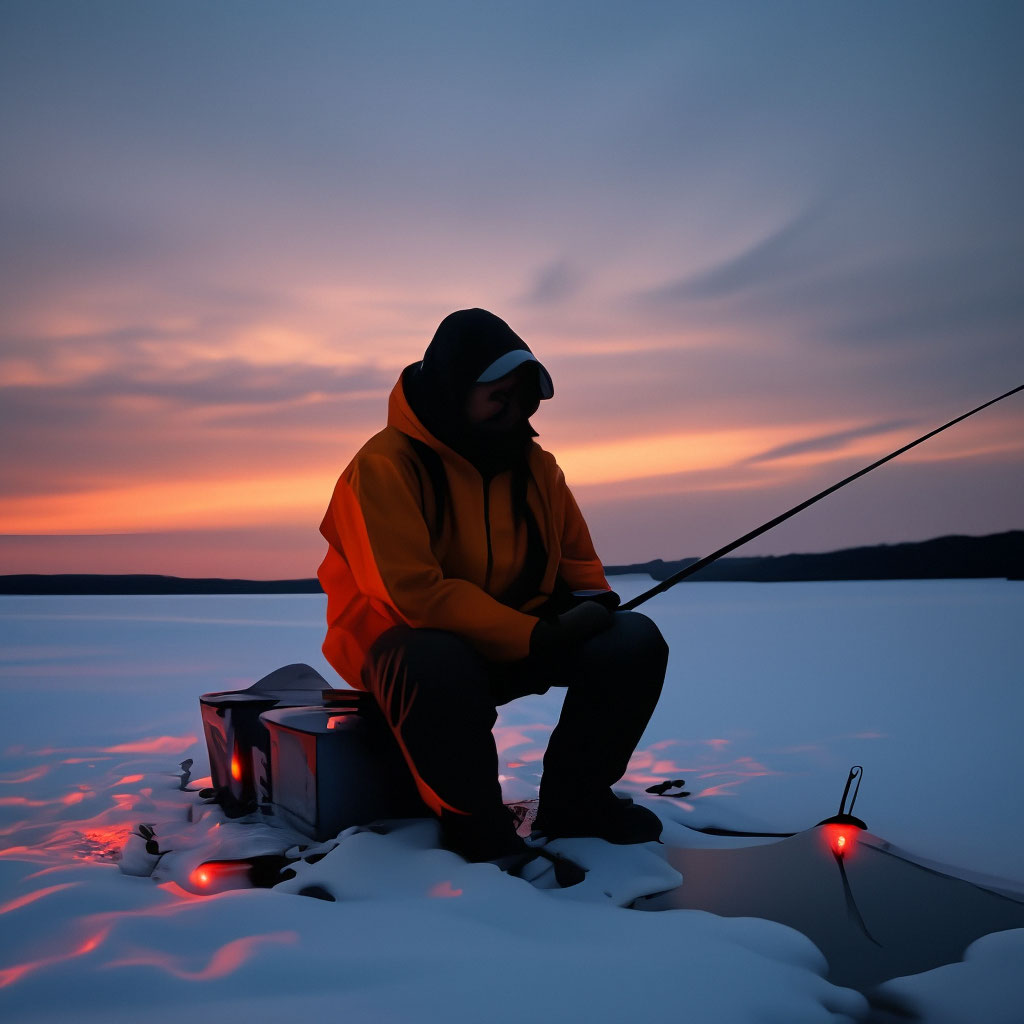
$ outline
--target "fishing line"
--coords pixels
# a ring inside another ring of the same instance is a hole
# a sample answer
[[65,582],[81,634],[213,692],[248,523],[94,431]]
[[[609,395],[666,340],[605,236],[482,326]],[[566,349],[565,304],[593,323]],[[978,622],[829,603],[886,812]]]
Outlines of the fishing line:
[[748,533],[663,580],[654,587],[621,605],[621,610],[627,611],[635,608],[699,571],[716,560],[780,524],[816,502],[944,430],[994,404],[1023,390],[1024,385],[1020,385],[935,429],[866,467],[840,481]]

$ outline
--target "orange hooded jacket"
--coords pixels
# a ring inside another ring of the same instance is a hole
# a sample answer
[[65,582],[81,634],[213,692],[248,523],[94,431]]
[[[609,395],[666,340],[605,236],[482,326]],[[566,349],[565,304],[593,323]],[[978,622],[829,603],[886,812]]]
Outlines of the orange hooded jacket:
[[[485,488],[483,476],[469,461],[430,435],[409,406],[400,377],[389,398],[388,425],[361,448],[338,480],[320,530],[330,546],[317,574],[327,598],[327,633],[322,649],[327,660],[349,684],[362,689],[361,671],[367,651],[380,634],[398,624],[449,631],[464,638],[491,661],[514,661],[527,656],[537,611],[555,591],[557,579],[572,589],[610,590],[581,513],[553,456],[531,441],[526,499],[538,527],[547,555],[538,591],[514,608],[496,600],[518,576],[527,558],[528,530],[513,514],[511,471],[498,473]],[[437,503],[430,477],[410,438],[429,446],[439,456],[449,494],[441,524],[436,521]]]

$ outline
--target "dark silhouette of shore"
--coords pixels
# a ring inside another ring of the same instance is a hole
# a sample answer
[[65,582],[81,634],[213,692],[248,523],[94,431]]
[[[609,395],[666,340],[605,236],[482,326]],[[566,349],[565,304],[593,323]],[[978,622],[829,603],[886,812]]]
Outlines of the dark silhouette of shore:
[[322,593],[319,581],[315,579],[261,581],[255,580],[211,578],[184,578],[171,576],[142,574],[23,574],[0,576],[0,594],[37,595],[168,595],[223,594],[287,594]]
[[[980,537],[950,536],[919,542],[851,548],[828,553],[723,558],[690,577],[694,581],[797,582],[806,581],[983,578],[1024,579],[1024,529]],[[25,574],[0,576],[0,595],[154,595],[195,594],[303,594],[323,592],[317,579],[278,580],[200,579],[158,575],[122,574]],[[655,559],[648,562],[605,566],[608,576],[645,573],[660,581],[699,559],[689,558],[670,561]]]
[[[948,536],[926,541],[852,548],[817,554],[793,554],[781,556],[733,557],[722,558],[694,574],[690,579],[696,581],[800,582],[809,581],[968,578],[998,578],[1021,579],[1024,574],[1024,531],[1016,530],[982,537]],[[655,560],[644,563],[606,566],[606,574],[647,573],[659,582],[695,562],[697,557],[673,561]]]

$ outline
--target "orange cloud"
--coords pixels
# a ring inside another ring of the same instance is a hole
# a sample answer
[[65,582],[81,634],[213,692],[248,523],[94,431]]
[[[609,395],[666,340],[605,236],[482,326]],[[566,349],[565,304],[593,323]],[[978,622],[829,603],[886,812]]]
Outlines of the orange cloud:
[[[830,433],[846,428],[849,424],[824,423],[765,426],[732,429],[653,434],[597,443],[562,446],[557,453],[558,460],[571,483],[582,486],[610,483],[664,475],[711,470],[729,466],[769,449],[791,443],[811,433]],[[814,453],[799,457],[810,463],[835,458],[834,453]],[[850,449],[844,449],[843,456],[850,455]]]
[[341,466],[325,470],[242,478],[221,476],[212,480],[188,480],[120,486],[54,495],[25,495],[0,499],[0,533],[20,534],[132,532],[222,526],[243,526],[295,520],[318,521]]

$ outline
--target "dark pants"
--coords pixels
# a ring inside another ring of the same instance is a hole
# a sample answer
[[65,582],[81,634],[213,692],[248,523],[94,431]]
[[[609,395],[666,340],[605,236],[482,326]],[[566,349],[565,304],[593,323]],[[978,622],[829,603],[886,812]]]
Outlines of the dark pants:
[[[510,819],[502,806],[497,752],[492,732],[497,716],[496,707],[526,694],[546,692],[552,686],[567,687],[562,710],[544,756],[540,803],[583,799],[606,790],[622,777],[660,696],[669,650],[655,623],[638,612],[617,612],[610,629],[591,638],[569,655],[504,663],[487,661],[462,639],[448,632],[399,626],[384,633],[370,649],[363,671],[363,686],[374,695],[394,733],[423,798],[453,836],[479,835],[479,851],[503,845],[501,837],[510,835]],[[472,839],[454,845],[473,848]]]

